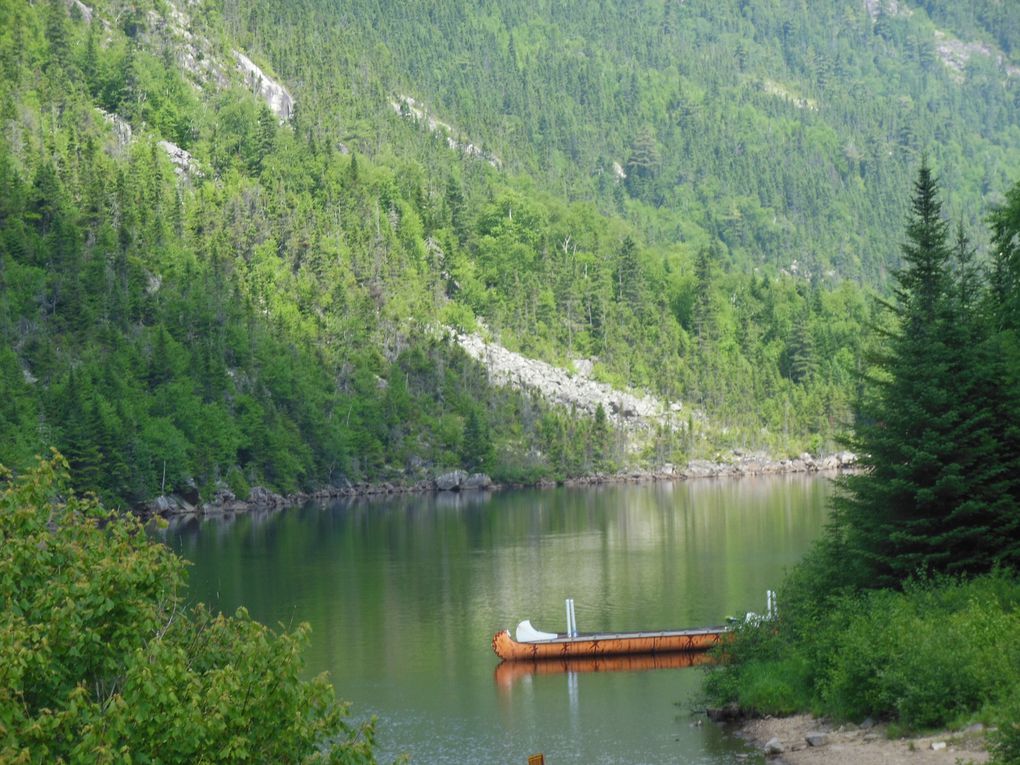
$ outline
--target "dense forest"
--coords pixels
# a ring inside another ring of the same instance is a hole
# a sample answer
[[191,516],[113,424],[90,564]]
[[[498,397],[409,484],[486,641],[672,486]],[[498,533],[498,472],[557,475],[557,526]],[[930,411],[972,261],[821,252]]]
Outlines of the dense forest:
[[[254,483],[286,491],[351,480],[413,480],[447,467],[484,469],[503,481],[554,478],[743,449],[788,453],[831,451],[852,420],[874,337],[863,329],[887,321],[870,294],[885,290],[905,209],[900,191],[926,150],[953,194],[947,212],[969,224],[1002,200],[1020,151],[1020,132],[1010,123],[1018,80],[1010,63],[1017,30],[1013,11],[991,2],[962,13],[935,4],[900,14],[843,2],[805,10],[796,2],[593,4],[588,14],[551,7],[433,5],[425,20],[405,9],[356,2],[341,11],[321,3],[25,2],[0,1],[0,248],[0,463],[20,467],[51,445],[69,457],[76,486],[129,505],[175,489],[209,495],[223,483],[242,497]],[[531,394],[493,388],[483,370],[449,341],[450,328],[481,333],[514,350],[570,368],[575,359],[592,359],[597,380],[648,391],[681,407],[677,421],[642,443],[608,433],[604,422],[549,406]],[[297,104],[281,119],[236,69],[241,50],[292,91]],[[945,64],[933,40],[984,45],[960,70]],[[429,130],[429,108],[449,122]]]

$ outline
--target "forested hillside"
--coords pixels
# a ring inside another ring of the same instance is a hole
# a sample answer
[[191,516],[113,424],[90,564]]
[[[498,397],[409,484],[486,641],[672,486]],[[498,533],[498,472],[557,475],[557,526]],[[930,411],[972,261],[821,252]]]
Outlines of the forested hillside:
[[[67,454],[77,486],[129,504],[187,486],[208,496],[221,480],[243,495],[256,482],[284,491],[347,480],[413,478],[456,465],[522,480],[610,470],[627,462],[676,461],[733,447],[786,451],[825,450],[851,419],[876,307],[860,282],[880,286],[895,258],[910,177],[925,150],[943,177],[952,216],[983,217],[1020,168],[1020,136],[1013,104],[1019,81],[1009,64],[1017,34],[1012,9],[993,3],[883,13],[855,3],[696,3],[592,3],[590,7],[486,6],[295,2],[0,2],[0,463],[19,466],[52,445]],[[628,445],[597,421],[488,384],[484,371],[451,345],[444,327],[481,332],[518,351],[569,367],[575,359],[593,359],[596,378],[645,389],[680,405],[677,420],[649,441]],[[986,45],[960,72],[942,62],[936,34]],[[262,95],[270,78],[284,83],[297,104],[274,113]],[[237,68],[248,57],[267,73],[246,78]]]
[[[256,4],[225,2],[225,17],[233,34],[266,53],[288,78],[308,86],[308,104],[336,105],[338,92],[356,95],[364,87],[405,92],[420,98],[515,171],[528,173],[568,199],[598,199],[601,209],[621,212],[657,243],[722,244],[725,261],[744,270],[759,266],[882,281],[896,258],[898,235],[906,210],[904,199],[922,152],[928,152],[949,191],[949,213],[974,225],[1002,195],[1020,159],[1020,135],[1015,117],[1020,90],[1020,6],[1002,2],[851,0],[809,3],[802,0],[647,0],[636,2],[533,3],[445,0],[420,8],[368,0],[352,0],[339,10],[329,2],[268,0]],[[351,138],[362,138],[371,116],[347,99],[337,117]],[[322,82],[323,71],[339,75]]]

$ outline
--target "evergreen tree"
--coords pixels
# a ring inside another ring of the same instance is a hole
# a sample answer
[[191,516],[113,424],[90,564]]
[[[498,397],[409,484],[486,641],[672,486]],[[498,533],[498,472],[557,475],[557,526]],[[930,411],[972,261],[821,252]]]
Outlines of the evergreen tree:
[[811,379],[817,370],[817,362],[812,334],[810,326],[810,312],[805,310],[796,320],[790,345],[790,374],[793,381],[799,383],[803,383]]
[[695,264],[695,294],[693,312],[693,329],[700,350],[704,351],[713,344],[716,327],[716,309],[713,295],[715,276],[714,262],[718,257],[718,249],[713,245],[709,247],[702,247],[698,252]]
[[479,412],[477,407],[472,407],[469,412],[465,423],[461,458],[464,465],[469,471],[483,471],[490,469],[493,456],[493,447],[488,426]]
[[992,310],[998,329],[1020,331],[1020,183],[1016,183],[1007,194],[1006,203],[997,209],[989,216],[992,232],[992,264],[991,287]]
[[594,416],[591,438],[592,467],[597,472],[605,472],[611,468],[610,451],[610,436],[608,420],[605,410],[601,402],[598,402]]
[[65,0],[49,0],[47,9],[45,34],[50,47],[51,64],[60,68],[66,67],[70,53],[70,45],[68,37],[67,20],[67,10]]
[[616,273],[617,299],[621,302],[636,310],[640,307],[643,287],[642,282],[642,273],[637,251],[637,246],[632,237],[628,236],[623,241],[619,252]]
[[650,193],[651,183],[658,173],[661,162],[661,156],[657,141],[651,130],[647,127],[642,129],[634,139],[626,165],[627,176],[625,180],[628,189],[633,196],[646,199]]
[[999,519],[998,527],[1003,541],[1009,540],[1010,544],[1002,553],[1003,560],[1014,566],[1020,566],[1020,418],[1016,417],[1020,409],[1020,182],[1007,193],[1006,203],[991,214],[993,260],[988,295],[988,310],[994,329],[986,356],[992,368],[990,389],[995,395],[991,417],[998,447],[996,460],[1003,477],[997,508]]
[[952,249],[948,241],[948,224],[942,217],[936,179],[925,161],[919,172],[903,252],[903,267],[895,275],[895,329],[888,334],[886,352],[876,361],[879,371],[871,380],[871,394],[865,401],[853,442],[867,471],[843,480],[844,492],[836,502],[836,520],[845,535],[852,561],[859,566],[857,585],[894,586],[918,571],[978,570],[994,563],[994,514],[986,498],[975,500],[973,480],[985,486],[995,478],[981,475],[976,466],[991,455],[986,412],[979,399],[984,371],[967,347],[975,341],[974,317],[963,311],[951,277]]

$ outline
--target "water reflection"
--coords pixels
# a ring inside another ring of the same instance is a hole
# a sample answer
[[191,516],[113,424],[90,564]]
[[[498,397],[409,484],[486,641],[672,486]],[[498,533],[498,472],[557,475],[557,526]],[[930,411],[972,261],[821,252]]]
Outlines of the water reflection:
[[554,763],[730,762],[741,745],[677,721],[674,703],[697,693],[701,680],[698,670],[584,671],[574,666],[554,676],[539,669],[519,677],[498,667],[489,645],[493,633],[528,617],[543,629],[562,630],[564,597],[574,597],[581,631],[655,630],[678,625],[717,624],[725,615],[763,608],[764,589],[778,583],[784,569],[797,561],[823,526],[829,483],[812,477],[774,477],[667,484],[369,499],[239,516],[174,522],[166,533],[167,541],[193,562],[191,596],[229,612],[244,603],[254,617],[270,624],[312,623],[308,673],[329,670],[340,697],[352,700],[359,715],[379,714],[383,754],[410,752],[419,763],[525,762],[528,752],[541,751]]
[[529,680],[537,675],[574,675],[585,673],[610,672],[632,672],[669,669],[682,669],[710,665],[717,660],[715,654],[708,652],[674,652],[655,654],[607,656],[596,658],[574,658],[527,661],[501,661],[494,671],[494,681],[501,693],[510,694],[517,683]]

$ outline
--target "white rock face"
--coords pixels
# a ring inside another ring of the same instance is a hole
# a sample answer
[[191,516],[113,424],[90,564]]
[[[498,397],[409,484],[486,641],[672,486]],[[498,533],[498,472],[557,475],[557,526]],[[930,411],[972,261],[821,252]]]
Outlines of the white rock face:
[[91,24],[93,17],[93,9],[83,3],[79,0],[71,0],[70,6],[76,8],[85,22]]
[[202,173],[198,168],[191,154],[185,150],[170,142],[165,140],[158,141],[158,146],[165,151],[173,164],[176,174],[180,177],[202,177]]
[[293,112],[294,100],[289,91],[281,84],[276,82],[270,78],[253,62],[241,52],[235,50],[234,55],[238,63],[238,69],[244,76],[246,82],[255,93],[261,96],[273,113],[281,120],[289,120]]
[[1020,68],[1010,64],[1004,55],[986,44],[978,42],[965,42],[955,38],[940,29],[934,32],[936,52],[939,58],[946,67],[957,76],[957,81],[962,81],[967,66],[972,56],[981,56],[993,59],[1007,77],[1020,77]]
[[97,107],[96,109],[104,119],[112,125],[117,144],[117,149],[123,149],[132,141],[132,128],[128,122],[116,114],[109,112]]
[[586,375],[591,373],[591,362],[586,360],[575,361],[574,365],[584,370],[581,374],[571,375],[565,370],[548,363],[528,358],[494,343],[489,343],[476,334],[454,334],[455,340],[468,355],[477,360],[487,369],[491,381],[498,385],[507,385],[517,389],[535,391],[552,404],[575,408],[580,412],[592,417],[601,403],[609,420],[618,426],[633,428],[660,422],[667,417],[670,410],[658,398],[618,390],[607,384],[588,379]]

